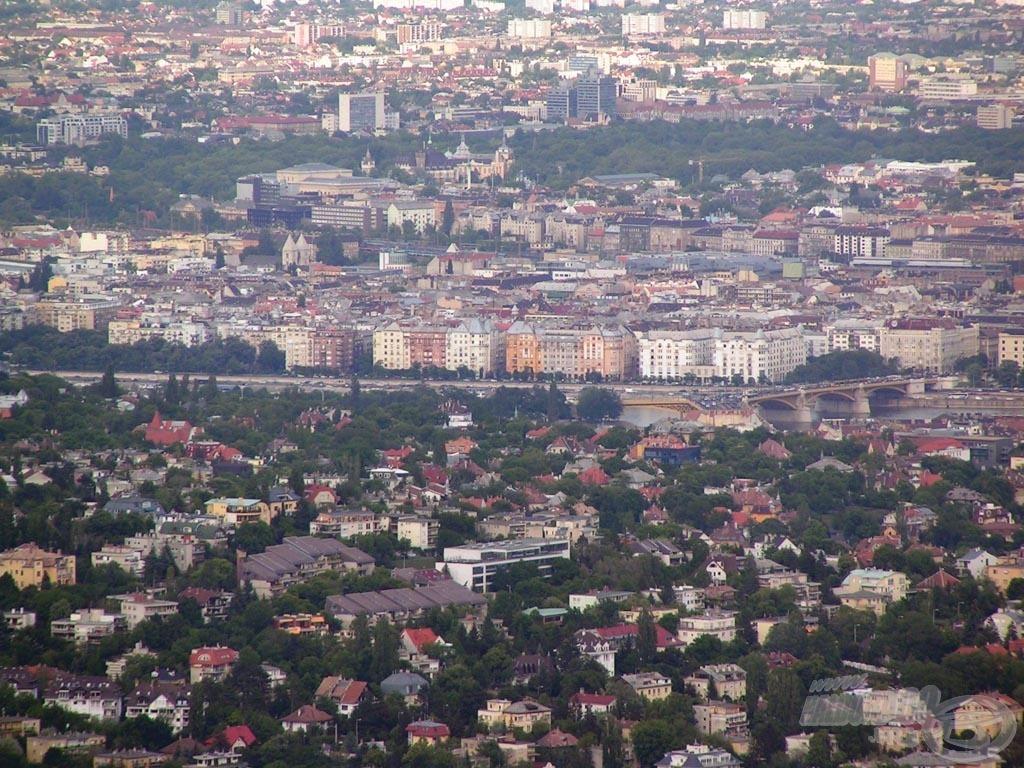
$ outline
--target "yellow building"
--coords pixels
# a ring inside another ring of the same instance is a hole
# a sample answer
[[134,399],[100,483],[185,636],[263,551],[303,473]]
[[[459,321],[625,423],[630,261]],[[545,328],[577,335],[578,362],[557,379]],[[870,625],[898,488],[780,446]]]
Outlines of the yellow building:
[[985,570],[985,575],[996,587],[1001,594],[1005,594],[1010,583],[1013,579],[1024,578],[1024,559],[1014,555],[1008,555],[1000,558],[996,564],[988,566]]
[[551,723],[551,709],[531,699],[526,699],[515,702],[503,699],[488,700],[485,708],[478,710],[478,721],[489,728],[502,727],[509,729],[518,728],[529,731],[536,723]]
[[31,542],[0,554],[0,575],[10,574],[18,587],[22,589],[31,586],[41,587],[46,580],[53,585],[68,585],[76,583],[76,556],[46,551]]
[[236,525],[260,521],[270,524],[274,516],[273,511],[267,503],[259,499],[237,498],[222,498],[209,499],[205,505],[206,513],[224,518],[227,523]]
[[652,701],[664,699],[670,696],[672,692],[672,683],[671,679],[659,673],[651,672],[623,675],[622,680],[628,684],[640,697]]

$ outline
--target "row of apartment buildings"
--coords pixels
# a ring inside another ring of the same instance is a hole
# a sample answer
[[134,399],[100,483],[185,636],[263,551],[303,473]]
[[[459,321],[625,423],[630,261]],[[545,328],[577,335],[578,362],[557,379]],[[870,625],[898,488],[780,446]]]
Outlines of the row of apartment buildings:
[[892,321],[873,325],[844,326],[811,333],[800,327],[744,332],[715,328],[676,331],[664,330],[633,332],[621,325],[600,326],[588,324],[552,326],[518,320],[504,330],[487,320],[466,321],[455,327],[416,325],[394,321],[376,330],[373,335],[374,364],[389,371],[433,367],[455,370],[465,367],[475,375],[487,376],[502,371],[511,375],[559,375],[571,379],[630,380],[730,380],[778,382],[813,355],[842,350],[865,349],[899,361],[900,366],[931,373],[949,373],[958,360],[979,354],[979,328],[942,319]]

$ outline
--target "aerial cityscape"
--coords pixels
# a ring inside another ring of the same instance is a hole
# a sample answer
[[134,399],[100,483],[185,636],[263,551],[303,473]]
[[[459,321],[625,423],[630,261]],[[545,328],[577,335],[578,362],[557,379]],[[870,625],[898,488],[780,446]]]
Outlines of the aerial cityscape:
[[911,768],[1024,767],[1024,0],[680,3],[651,0],[98,0],[3,0],[0,20],[0,768]]

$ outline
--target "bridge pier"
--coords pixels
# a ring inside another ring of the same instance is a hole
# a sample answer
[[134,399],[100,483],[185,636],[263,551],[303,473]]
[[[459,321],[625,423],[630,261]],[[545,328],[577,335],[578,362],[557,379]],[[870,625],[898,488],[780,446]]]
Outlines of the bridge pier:
[[862,385],[857,387],[852,404],[852,415],[855,417],[866,418],[871,416],[871,406],[869,396]]
[[803,391],[798,394],[797,403],[792,416],[794,427],[798,429],[809,429],[814,425],[815,415],[813,407]]

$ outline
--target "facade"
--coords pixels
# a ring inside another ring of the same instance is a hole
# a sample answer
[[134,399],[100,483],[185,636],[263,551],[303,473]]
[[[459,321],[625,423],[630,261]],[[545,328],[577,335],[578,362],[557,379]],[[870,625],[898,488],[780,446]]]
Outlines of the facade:
[[886,359],[897,359],[901,367],[934,374],[944,374],[953,371],[956,361],[979,354],[980,330],[977,326],[961,326],[947,319],[933,319],[890,321],[879,332],[879,353]]
[[765,11],[742,9],[728,9],[723,12],[723,19],[722,28],[728,30],[762,30],[766,28],[768,16]]
[[714,376],[714,356],[716,333],[710,329],[690,331],[649,331],[639,335],[637,341],[639,376],[643,379],[662,381],[680,381],[687,379],[706,381]]
[[736,636],[736,613],[732,611],[709,609],[698,615],[684,617],[680,619],[677,633],[680,640],[686,647],[699,637],[705,635],[716,637],[724,643],[734,640]]
[[728,663],[701,666],[695,673],[686,678],[685,683],[693,687],[696,692],[703,697],[708,697],[713,689],[715,698],[721,698],[737,702],[745,700],[746,694],[746,671],[737,664]]
[[159,616],[172,616],[178,613],[179,607],[177,601],[160,600],[143,593],[138,592],[129,594],[112,596],[110,599],[120,602],[120,608],[129,629],[133,628],[143,621],[149,620]]
[[45,118],[37,123],[37,143],[42,146],[59,144],[79,146],[98,139],[105,134],[114,134],[126,139],[128,135],[127,119],[121,114],[83,114],[81,115],[67,115]]
[[190,700],[188,688],[181,682],[142,681],[125,699],[125,718],[146,716],[154,720],[160,720],[170,725],[173,733],[178,734],[186,732],[190,723]]
[[373,93],[345,94],[339,94],[339,109],[338,130],[346,133],[361,132],[371,133],[385,128],[385,95],[382,91]]
[[447,571],[453,580],[463,586],[487,593],[496,575],[516,563],[529,563],[535,565],[543,576],[549,573],[554,561],[569,558],[570,544],[567,540],[521,539],[507,542],[473,543],[454,547],[446,547],[443,552],[443,560],[437,563],[437,569]]
[[978,127],[988,130],[1005,130],[1013,127],[1013,121],[1015,114],[1013,107],[1005,104],[990,104],[978,106],[976,113],[976,123]]
[[618,325],[606,326],[584,325],[562,328],[537,325],[517,320],[506,332],[505,347],[505,369],[510,374],[542,375],[559,374],[570,380],[581,380],[597,376],[600,380],[611,381],[627,380],[635,377],[637,368],[637,338],[626,328]]
[[903,90],[907,84],[908,67],[905,61],[893,55],[871,56],[868,61],[869,73],[869,88],[890,92],[898,92]]
[[505,699],[492,699],[487,701],[486,706],[478,711],[478,722],[491,728],[500,727],[507,729],[519,728],[527,731],[539,723],[551,724],[552,709],[531,699],[526,699],[515,702]]
[[51,682],[43,695],[43,704],[56,706],[72,712],[101,720],[118,720],[122,717],[124,699],[121,689],[117,684],[103,677],[65,676]]
[[189,658],[190,676],[190,682],[194,684],[208,680],[221,683],[227,676],[239,656],[238,652],[230,648],[217,646],[213,647],[199,648],[192,651]]
[[744,383],[755,382],[781,382],[788,373],[807,361],[807,346],[800,329],[783,329],[774,331],[766,331],[725,333],[715,340],[714,360],[715,376],[726,379],[740,378]]
[[1024,370],[1024,333],[1007,333],[1003,332],[998,334],[997,349],[997,363],[1000,365],[1005,362],[1017,363],[1019,370]]
[[672,679],[658,672],[641,672],[641,673],[622,675],[622,680],[626,683],[642,698],[654,701],[664,699],[672,694]]
[[76,583],[76,559],[74,555],[64,555],[59,552],[53,553],[42,549],[34,543],[27,543],[10,550],[0,553],[0,575],[9,574],[20,590],[30,586],[40,587],[47,583],[54,585],[68,585]]
[[646,36],[661,35],[665,33],[665,17],[661,14],[636,14],[624,13],[621,18],[621,33],[623,37]]
[[79,645],[99,643],[103,639],[125,630],[127,626],[125,617],[120,614],[109,614],[101,609],[87,609],[79,611],[72,612],[69,617],[62,619],[54,619],[51,623],[51,635],[55,638],[71,641]]
[[871,610],[877,614],[882,614],[891,603],[900,601],[907,596],[909,589],[909,581],[905,574],[900,572],[875,569],[854,569],[844,579],[841,585],[835,589],[834,593],[844,605],[861,610]]
[[855,226],[841,226],[836,228],[833,235],[833,253],[850,260],[861,258],[884,258],[887,253],[887,247],[891,237],[889,230],[877,227]]
[[445,337],[445,367],[451,370],[468,369],[472,374],[481,378],[489,377],[504,369],[505,355],[504,338],[492,321],[471,318],[448,330]]
[[142,576],[144,572],[144,559],[142,553],[136,549],[126,545],[104,544],[102,548],[92,553],[90,558],[93,566],[116,565],[127,573],[137,576]]

